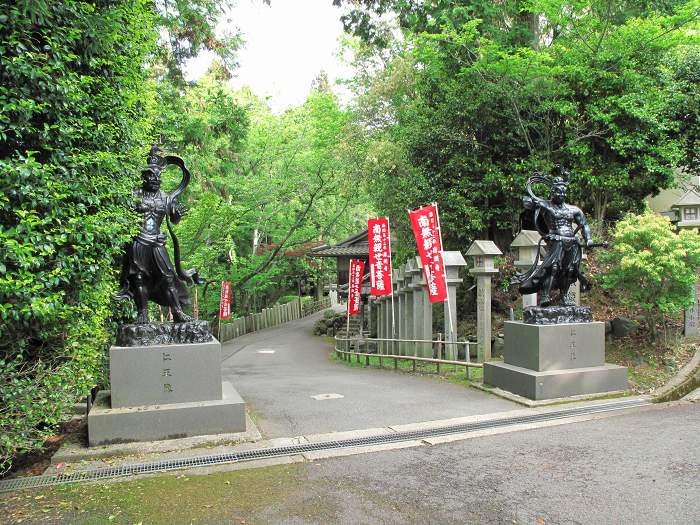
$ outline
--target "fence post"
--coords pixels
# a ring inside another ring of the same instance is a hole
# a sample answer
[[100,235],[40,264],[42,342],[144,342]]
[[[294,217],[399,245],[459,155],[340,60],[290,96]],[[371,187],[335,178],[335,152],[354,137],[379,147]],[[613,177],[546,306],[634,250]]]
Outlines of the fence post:
[[[411,270],[412,270],[411,261],[409,260],[404,266],[403,270],[404,274],[403,288],[404,290],[404,322],[403,339],[414,339],[414,327],[413,323],[414,319],[414,302],[413,297],[414,293],[414,289],[411,285],[412,279],[413,278]],[[413,343],[403,343],[403,355],[415,355],[415,347]]]
[[477,240],[472,243],[466,254],[474,258],[474,267],[468,271],[477,277],[477,327],[478,361],[483,362],[491,360],[491,283],[492,275],[497,274],[499,270],[494,267],[494,257],[503,254],[492,241]]

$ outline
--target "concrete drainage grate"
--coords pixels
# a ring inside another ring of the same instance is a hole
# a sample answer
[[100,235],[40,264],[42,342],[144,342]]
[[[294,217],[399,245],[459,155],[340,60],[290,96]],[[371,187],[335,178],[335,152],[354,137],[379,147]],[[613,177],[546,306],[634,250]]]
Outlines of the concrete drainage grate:
[[652,404],[649,399],[630,399],[572,408],[567,408],[541,413],[529,414],[422,430],[395,432],[373,436],[314,443],[308,443],[188,458],[174,459],[104,468],[68,474],[46,475],[0,480],[0,493],[22,489],[88,481],[94,481],[141,474],[164,472],[175,470],[302,454],[306,452],[379,445],[383,444],[418,440],[447,435],[472,432],[519,424],[529,424],[646,406]]

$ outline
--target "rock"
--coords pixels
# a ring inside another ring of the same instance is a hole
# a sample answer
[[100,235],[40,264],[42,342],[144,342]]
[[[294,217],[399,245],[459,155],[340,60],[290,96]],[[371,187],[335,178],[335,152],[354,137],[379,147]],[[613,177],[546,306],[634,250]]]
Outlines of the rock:
[[183,323],[162,323],[128,324],[120,326],[117,333],[116,345],[125,347],[178,344],[190,344],[211,342],[213,337],[207,320],[197,320]]
[[499,357],[503,356],[504,346],[504,338],[500,337],[495,337],[492,342],[492,357]]
[[604,325],[605,327],[605,334],[606,336],[612,333],[612,325],[611,321],[605,321]]
[[546,307],[535,306],[526,308],[523,312],[523,323],[530,324],[546,325],[549,324],[574,323],[592,322],[592,313],[590,307],[572,306],[550,306]]
[[618,338],[625,337],[629,335],[635,331],[639,326],[637,322],[623,317],[619,317],[611,320],[611,331],[613,336]]

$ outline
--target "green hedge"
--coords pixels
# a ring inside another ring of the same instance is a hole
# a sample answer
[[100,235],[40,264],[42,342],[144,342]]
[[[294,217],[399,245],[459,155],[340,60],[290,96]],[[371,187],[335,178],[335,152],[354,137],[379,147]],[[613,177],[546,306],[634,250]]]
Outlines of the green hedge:
[[113,262],[132,231],[123,204],[137,178],[136,164],[143,156],[148,134],[148,117],[152,112],[152,87],[144,79],[143,67],[156,41],[150,4],[144,0],[92,1],[0,0],[0,219],[0,473],[8,468],[14,455],[40,446],[74,402],[99,381],[114,308],[109,299],[114,290]]

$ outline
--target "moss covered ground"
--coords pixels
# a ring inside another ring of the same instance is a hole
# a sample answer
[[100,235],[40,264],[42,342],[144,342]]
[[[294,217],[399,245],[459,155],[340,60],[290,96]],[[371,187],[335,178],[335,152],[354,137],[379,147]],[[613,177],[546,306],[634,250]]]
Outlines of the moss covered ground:
[[[289,492],[298,487],[305,467],[301,464],[289,464],[259,468],[214,473],[198,476],[179,473],[172,473],[131,480],[123,480],[106,483],[84,483],[21,491],[0,496],[0,523],[95,525],[109,524],[120,525],[233,524],[248,524],[270,521],[285,521],[285,517],[276,515],[276,502],[287,499]],[[332,509],[314,509],[314,512],[332,513]],[[299,511],[304,512],[304,505],[299,505]]]

